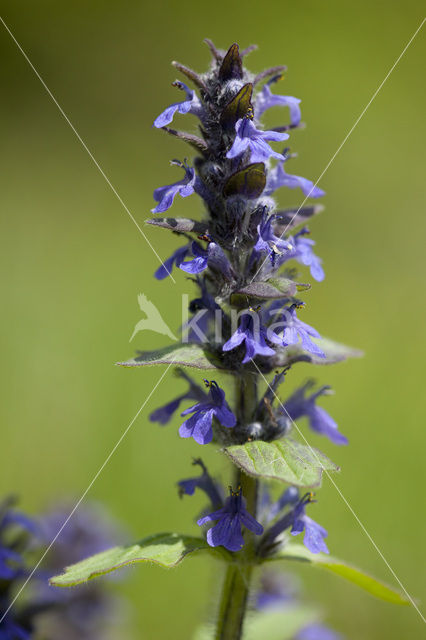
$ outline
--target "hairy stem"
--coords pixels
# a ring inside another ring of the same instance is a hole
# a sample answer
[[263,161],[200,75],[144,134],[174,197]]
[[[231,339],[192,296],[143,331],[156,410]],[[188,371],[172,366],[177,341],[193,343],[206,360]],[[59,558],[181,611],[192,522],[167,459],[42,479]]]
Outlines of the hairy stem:
[[[234,554],[234,561],[228,565],[222,590],[215,640],[240,640],[242,636],[244,620],[246,614],[249,597],[250,585],[253,570],[255,549],[254,535],[246,530],[245,535],[246,542],[242,550]],[[257,377],[251,374],[236,378],[236,412],[239,421],[247,423],[252,420],[257,404]],[[258,485],[257,480],[237,470],[236,473],[235,484],[241,487],[246,503],[247,510],[256,518]]]
[[216,632],[215,640],[240,640],[242,637],[243,624],[246,611],[249,592],[249,587],[252,570],[251,566],[237,562],[229,565],[226,572],[223,588]]

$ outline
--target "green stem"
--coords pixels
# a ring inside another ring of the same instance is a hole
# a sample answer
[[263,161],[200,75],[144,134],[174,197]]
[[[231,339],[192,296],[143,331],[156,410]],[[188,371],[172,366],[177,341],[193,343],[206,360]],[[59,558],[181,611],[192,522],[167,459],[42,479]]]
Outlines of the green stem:
[[242,636],[243,624],[246,611],[249,592],[249,587],[252,570],[251,565],[244,565],[240,563],[233,563],[228,566],[225,577],[223,588],[216,632],[215,640],[239,640]]
[[[229,564],[224,579],[218,616],[215,640],[240,640],[242,636],[244,620],[246,614],[249,596],[250,586],[254,563],[255,544],[254,535],[246,530],[244,549],[234,554],[234,561]],[[257,378],[251,374],[246,375],[236,379],[236,411],[239,422],[251,422],[257,403]],[[256,518],[258,484],[257,480],[236,469],[235,485],[241,487],[242,493],[246,501],[246,509]]]

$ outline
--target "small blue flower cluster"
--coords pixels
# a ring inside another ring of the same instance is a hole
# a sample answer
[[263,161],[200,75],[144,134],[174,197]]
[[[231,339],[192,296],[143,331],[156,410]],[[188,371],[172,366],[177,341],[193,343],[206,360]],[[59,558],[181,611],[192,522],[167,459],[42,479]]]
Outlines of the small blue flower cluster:
[[64,530],[33,576],[33,580],[25,594],[15,602],[14,598],[23,583],[32,573],[29,561],[37,551],[37,556],[48,546],[57,534],[70,512],[66,507],[55,507],[35,521],[14,509],[14,500],[9,499],[0,504],[0,614],[3,618],[0,623],[0,640],[29,640],[41,637],[48,639],[79,640],[105,640],[106,620],[117,609],[115,599],[98,583],[92,583],[84,588],[72,591],[55,589],[48,585],[48,579],[67,565],[109,547],[117,536],[116,529],[99,509],[88,506],[81,508]]

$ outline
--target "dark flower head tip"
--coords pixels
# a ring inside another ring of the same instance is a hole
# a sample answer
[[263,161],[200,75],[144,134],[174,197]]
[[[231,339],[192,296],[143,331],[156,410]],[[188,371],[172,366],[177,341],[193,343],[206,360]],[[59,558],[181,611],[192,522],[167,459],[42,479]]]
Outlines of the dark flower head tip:
[[313,492],[307,492],[300,500],[300,504],[306,505],[311,503],[315,503],[318,501],[316,500],[315,499],[315,493]]
[[210,387],[215,386],[216,388],[220,388],[219,387],[216,381],[212,380],[209,380],[205,378],[203,378],[203,381],[205,385],[207,388],[212,388]]

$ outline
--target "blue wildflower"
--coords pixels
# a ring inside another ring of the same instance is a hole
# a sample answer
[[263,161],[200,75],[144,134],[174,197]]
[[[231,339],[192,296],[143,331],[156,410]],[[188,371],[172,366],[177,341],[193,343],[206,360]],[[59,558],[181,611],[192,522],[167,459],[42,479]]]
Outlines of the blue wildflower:
[[325,276],[322,266],[322,260],[314,253],[313,248],[315,245],[315,241],[305,236],[309,233],[308,227],[303,227],[292,239],[290,236],[289,241],[293,246],[292,250],[277,257],[276,264],[280,266],[289,260],[293,259],[304,265],[309,267],[312,276],[315,280],[320,281],[324,280]]
[[226,158],[236,158],[249,149],[251,156],[250,160],[252,163],[267,162],[270,157],[276,158],[280,160],[284,160],[284,156],[276,152],[268,145],[266,141],[285,141],[289,136],[285,133],[280,133],[273,131],[262,131],[257,129],[251,119],[247,118],[243,118],[238,120],[235,127],[236,135],[233,145],[226,154]]
[[305,394],[312,386],[314,382],[310,381],[295,392],[286,402],[284,406],[286,411],[293,421],[305,416],[308,418],[310,426],[316,432],[326,436],[334,443],[340,445],[344,445],[348,443],[347,438],[338,431],[338,426],[328,413],[323,408],[316,405],[316,401],[320,396],[325,395],[331,389],[327,386],[321,387],[318,391],[308,396]]
[[294,248],[288,241],[275,235],[272,228],[272,224],[274,220],[274,216],[269,216],[264,213],[260,222],[257,228],[258,234],[258,238],[254,247],[254,252],[266,252],[269,256],[272,265],[274,266],[277,255],[293,250]]
[[221,425],[227,428],[233,428],[236,423],[236,417],[229,407],[225,400],[225,394],[215,381],[206,382],[210,389],[208,400],[196,404],[184,411],[181,415],[185,416],[191,413],[194,414],[182,424],[179,430],[179,435],[183,438],[193,437],[196,442],[200,444],[207,444],[212,441],[213,436],[212,423],[214,416],[218,420]]
[[268,505],[268,510],[266,516],[266,521],[269,522],[273,520],[288,506],[293,505],[297,503],[299,499],[299,492],[297,488],[293,486],[290,486],[284,491],[277,501],[273,503]]
[[163,280],[171,274],[173,266],[180,267],[181,263],[184,261],[190,250],[189,246],[185,246],[179,248],[167,259],[161,264],[154,274],[155,278],[159,280]]
[[226,500],[224,506],[220,509],[198,520],[197,524],[201,526],[209,522],[218,521],[216,525],[209,529],[207,533],[207,542],[211,547],[223,546],[230,551],[238,551],[244,546],[244,539],[242,533],[242,525],[257,535],[263,534],[263,526],[246,510],[245,503],[241,490],[234,492],[231,490],[230,496]]
[[[53,589],[46,580],[38,582],[34,591],[34,597],[37,604],[41,609],[47,604],[57,606],[47,610],[42,619],[44,636],[64,640],[101,640],[106,637],[108,626],[118,613],[117,600],[98,582],[91,582],[81,586],[77,589]],[[63,529],[44,560],[42,567],[47,578],[55,575],[64,567],[105,550],[126,537],[100,505],[92,503],[79,508]],[[53,507],[40,518],[40,526],[44,543],[50,544],[70,514],[72,506],[64,503]]]
[[193,259],[179,264],[179,268],[187,273],[196,274],[200,273],[206,269],[208,265],[208,250],[201,247],[197,242],[193,242],[191,246],[191,250],[194,257]]
[[[246,350],[245,356],[241,363],[245,364],[257,356],[255,355],[269,356],[274,355],[275,351],[267,345],[266,340],[267,333],[260,320],[259,315],[252,310],[248,312],[244,312],[240,319],[240,324],[236,331],[227,342],[223,345],[222,350],[227,351],[233,350],[244,342]],[[256,325],[253,319],[256,318]]]
[[304,544],[310,552],[315,554],[321,552],[329,554],[329,551],[324,540],[328,535],[327,531],[320,525],[306,515],[305,511],[306,505],[312,502],[312,494],[308,494],[303,497],[295,507],[293,511],[293,520],[291,534],[294,536],[304,532]]
[[161,128],[171,123],[176,113],[185,114],[189,113],[200,116],[203,110],[200,100],[193,90],[189,89],[183,82],[177,81],[172,84],[186,93],[186,100],[180,102],[174,103],[165,109],[156,119],[153,126],[157,128]]
[[256,117],[260,117],[267,109],[277,106],[288,107],[290,112],[290,125],[294,127],[300,125],[301,113],[299,105],[301,100],[291,96],[282,96],[273,94],[270,89],[270,81],[264,85],[264,86],[261,92],[258,94],[255,105],[255,109]]
[[318,198],[323,196],[326,193],[312,182],[304,177],[287,174],[284,169],[284,163],[289,157],[281,156],[282,161],[269,171],[265,193],[269,195],[279,188],[286,187],[291,189],[300,188],[306,197]]
[[232,268],[222,248],[216,243],[210,240],[207,249],[203,249],[197,242],[192,242],[191,249],[194,259],[180,263],[179,268],[184,271],[193,274],[198,274],[205,270],[208,266],[217,271],[227,280],[231,280],[233,276]]
[[298,632],[294,640],[343,640],[343,636],[329,628],[321,624],[314,623],[305,627]]
[[[305,510],[307,505],[314,502],[312,493],[307,493],[300,499],[295,500],[296,496],[296,489],[292,487],[290,493],[288,489],[283,495],[281,501],[281,509],[288,508],[284,515],[276,521],[266,533],[265,537],[262,542],[262,554],[266,548],[266,555],[270,548],[274,548],[279,538],[283,532],[291,527],[291,535],[297,535],[304,531],[304,544],[312,553],[316,553],[320,552],[329,553],[326,545],[324,541],[328,534],[326,530],[305,514]],[[276,510],[273,515],[277,516]]]
[[[26,628],[13,619],[13,614],[11,610],[0,623],[0,640],[30,640],[33,636],[32,628],[26,625]],[[8,608],[9,604],[7,600],[3,598],[0,598],[1,615]]]
[[222,503],[222,497],[219,488],[209,474],[207,469],[201,459],[195,459],[193,464],[201,467],[202,471],[201,475],[197,476],[197,477],[185,479],[178,482],[179,491],[180,495],[188,495],[192,496],[197,488],[205,492],[209,498],[214,509]]
[[304,237],[308,230],[304,229],[295,236],[295,247],[294,254],[290,256],[306,266],[310,266],[310,271],[313,278],[318,281],[324,280],[325,275],[322,266],[322,260],[314,254],[313,247],[316,245],[314,240]]
[[318,345],[311,340],[312,337],[317,338],[322,337],[314,328],[302,321],[297,316],[296,309],[302,305],[293,304],[289,307],[282,308],[283,320],[282,324],[278,323],[279,330],[283,334],[279,336],[271,330],[268,332],[268,336],[271,341],[276,344],[280,344],[286,347],[292,345],[298,344],[300,342],[305,350],[319,357],[325,357],[325,355]]
[[182,197],[190,196],[195,191],[196,175],[194,169],[176,161],[173,163],[185,170],[185,177],[181,180],[172,184],[157,188],[153,193],[154,200],[158,202],[157,206],[150,211],[155,214],[164,212],[170,208],[176,195],[178,194]]
[[36,535],[37,529],[35,523],[23,514],[18,512],[13,509],[13,499],[7,499],[0,506],[0,580],[12,581],[25,575],[26,571],[21,553],[18,551],[13,541],[15,537],[11,532],[13,529],[19,537],[24,533]]
[[170,402],[154,411],[150,414],[149,419],[152,422],[157,422],[164,426],[170,421],[173,415],[179,407],[182,401],[189,399],[201,402],[205,401],[207,397],[205,393],[187,374],[180,370],[178,373],[182,377],[189,383],[189,388],[187,392],[179,396]]
[[14,498],[8,498],[0,503],[0,614],[2,618],[0,625],[0,640],[27,640],[33,637],[33,618],[37,612],[31,605],[27,610],[25,606],[17,609],[11,601],[11,597],[16,590],[18,582],[27,576],[29,572],[22,554],[28,549],[34,535],[38,533],[37,525],[23,514],[14,510]]

